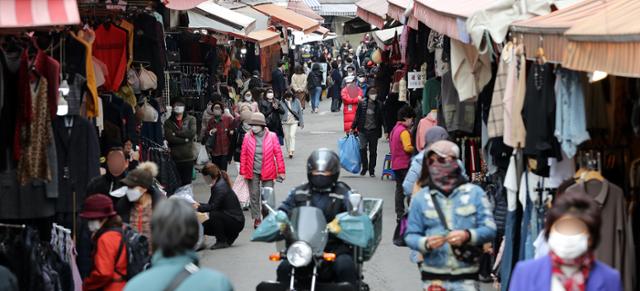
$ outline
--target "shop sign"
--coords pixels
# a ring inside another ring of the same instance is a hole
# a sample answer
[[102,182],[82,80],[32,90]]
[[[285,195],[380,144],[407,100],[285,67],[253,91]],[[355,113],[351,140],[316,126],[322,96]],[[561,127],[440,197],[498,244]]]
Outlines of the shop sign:
[[408,80],[407,85],[408,89],[420,89],[424,87],[424,75],[420,72],[408,72]]

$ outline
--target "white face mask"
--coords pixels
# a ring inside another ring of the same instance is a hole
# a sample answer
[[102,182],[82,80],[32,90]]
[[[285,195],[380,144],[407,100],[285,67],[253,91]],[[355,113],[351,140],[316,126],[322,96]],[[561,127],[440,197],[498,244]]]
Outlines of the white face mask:
[[248,102],[252,100],[252,96],[250,95],[245,95],[244,98],[244,100]]
[[88,228],[92,233],[97,231],[101,228],[102,224],[100,220],[89,220],[87,224],[88,226]]
[[273,99],[274,95],[273,93],[267,93],[266,95],[267,99]]
[[374,102],[376,100],[377,96],[378,95],[372,94],[370,96],[369,94],[369,99],[373,100]]
[[176,106],[173,110],[176,114],[180,114],[184,113],[185,107],[186,106]]
[[574,259],[578,257],[587,252],[588,248],[588,244],[589,238],[588,234],[584,233],[572,235],[566,235],[553,230],[550,233],[548,241],[549,248],[558,256],[563,259],[568,260]]
[[126,194],[127,197],[130,202],[135,202],[139,200],[143,193],[137,187],[135,188],[128,188]]
[[257,134],[261,132],[262,132],[263,129],[262,126],[252,126],[252,131],[256,134]]
[[222,110],[220,109],[214,109],[213,111],[213,115],[215,116],[219,116],[222,115]]

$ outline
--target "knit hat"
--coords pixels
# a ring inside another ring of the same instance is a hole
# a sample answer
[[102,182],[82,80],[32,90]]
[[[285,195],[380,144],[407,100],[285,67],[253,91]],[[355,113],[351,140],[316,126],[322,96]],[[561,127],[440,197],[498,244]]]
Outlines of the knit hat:
[[454,143],[450,141],[446,140],[441,140],[434,143],[429,147],[427,152],[427,156],[432,153],[435,153],[442,157],[446,157],[459,158],[460,154],[460,150],[458,146]]
[[251,125],[255,125],[266,126],[266,122],[265,117],[262,113],[258,112],[252,114],[249,124]]
[[425,148],[429,148],[429,146],[438,141],[444,140],[448,140],[449,139],[449,135],[447,131],[442,127],[438,126],[435,126],[426,131],[425,138],[425,144],[426,144]]
[[103,194],[95,194],[86,198],[84,204],[83,211],[78,215],[82,218],[89,219],[99,219],[109,217],[116,215],[111,198]]
[[156,164],[152,162],[143,162],[135,169],[127,174],[127,175],[121,182],[125,185],[129,187],[135,187],[140,186],[148,189],[152,186],[154,178],[158,173],[158,168]]
[[240,113],[240,120],[243,122],[249,122],[251,119],[253,114],[254,113],[249,110],[245,110]]

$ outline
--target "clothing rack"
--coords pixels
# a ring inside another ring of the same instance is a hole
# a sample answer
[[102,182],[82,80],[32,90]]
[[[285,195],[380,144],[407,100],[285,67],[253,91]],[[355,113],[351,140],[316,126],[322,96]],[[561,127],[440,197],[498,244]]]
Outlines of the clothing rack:
[[71,234],[71,230],[57,224],[58,223],[53,223],[53,228],[54,228],[65,233],[69,235]]
[[8,228],[25,229],[26,227],[26,225],[24,224],[16,224],[0,223],[0,227]]

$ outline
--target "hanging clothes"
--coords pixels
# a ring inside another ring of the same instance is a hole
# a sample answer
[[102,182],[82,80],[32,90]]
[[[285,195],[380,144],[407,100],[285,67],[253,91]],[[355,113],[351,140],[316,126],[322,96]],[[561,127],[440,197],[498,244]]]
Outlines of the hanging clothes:
[[[515,59],[513,43],[508,42],[503,49],[499,59],[498,69],[491,102],[491,107],[487,124],[488,130],[488,137],[491,138],[502,137],[505,132],[505,120],[504,115],[507,114],[505,104],[505,97],[508,95],[513,97],[513,88],[516,86],[513,84],[515,73]],[[509,88],[511,90],[507,95],[507,80],[512,82]],[[511,79],[508,78],[509,69],[513,70],[512,71]],[[511,112],[510,107],[508,113],[509,115]],[[508,100],[512,100],[510,96]]]
[[121,22],[117,25],[127,31],[127,68],[130,68],[133,61],[134,51],[133,40],[134,42],[134,31],[135,33],[134,27],[132,23],[128,21],[123,19],[119,21]]
[[590,139],[590,135],[586,127],[586,122],[584,98],[579,72],[568,70],[560,67],[556,71],[555,91],[556,99],[555,130],[554,135],[559,141],[563,152],[569,159],[574,157],[580,144]]
[[433,110],[436,110],[438,107],[438,99],[440,96],[441,85],[437,78],[432,78],[425,81],[424,87],[422,95],[422,116],[426,116],[428,114]]
[[451,70],[450,72],[445,73],[441,80],[442,107],[444,122],[444,126],[449,132],[458,131],[469,133],[473,133],[475,121],[476,105],[474,100],[462,101],[460,99],[457,91],[454,85]]
[[[81,43],[85,49],[85,53],[83,54],[85,61],[85,75],[83,75],[86,79],[86,87],[88,91],[88,98],[85,98],[86,118],[93,118],[99,115],[98,103],[97,96],[98,98],[96,75],[93,59],[93,43],[95,39],[95,32],[89,28],[85,30],[80,30],[77,34],[72,31],[69,34],[71,37]],[[78,55],[72,51],[67,50],[68,54],[72,54],[71,56],[67,56],[67,59],[72,58],[77,58]]]
[[96,38],[93,45],[93,53],[95,57],[105,63],[109,71],[109,76],[106,80],[104,85],[107,90],[115,92],[120,86],[124,78],[127,66],[127,31],[115,25],[109,24],[102,24],[96,28],[95,33]]
[[451,39],[451,65],[452,79],[459,96],[460,101],[475,100],[485,86],[491,79],[492,75],[491,70],[491,63],[488,53],[480,54],[474,46],[463,43],[455,39]]
[[47,97],[47,80],[42,76],[38,80],[31,84],[29,89],[32,107],[33,119],[29,124],[25,124],[16,130],[20,132],[21,144],[23,146],[22,153],[18,162],[18,179],[20,184],[24,185],[35,180],[47,181],[51,181],[51,171],[48,163],[47,150],[51,135],[50,118]]

